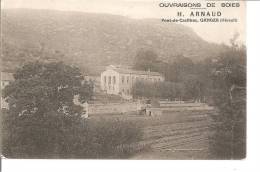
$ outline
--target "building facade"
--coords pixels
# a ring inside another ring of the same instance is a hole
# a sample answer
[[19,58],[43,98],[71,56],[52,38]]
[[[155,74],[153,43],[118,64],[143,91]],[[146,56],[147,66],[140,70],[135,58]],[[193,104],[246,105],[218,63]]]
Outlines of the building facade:
[[120,95],[125,98],[131,98],[132,96],[132,92],[131,94],[132,88],[133,86],[136,81],[145,81],[156,82],[160,82],[164,81],[164,77],[159,73],[158,72],[144,71],[138,71],[111,65],[107,67],[105,71],[101,73],[101,83],[100,81],[101,90],[105,91],[108,94]]

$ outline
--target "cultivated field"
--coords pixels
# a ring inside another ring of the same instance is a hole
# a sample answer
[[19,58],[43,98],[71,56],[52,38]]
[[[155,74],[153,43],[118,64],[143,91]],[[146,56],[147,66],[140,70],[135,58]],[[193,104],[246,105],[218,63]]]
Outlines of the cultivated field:
[[209,145],[210,127],[214,127],[214,124],[212,123],[211,116],[216,114],[214,110],[208,111],[197,111],[165,112],[160,116],[153,116],[153,117],[137,115],[135,113],[131,114],[111,115],[100,115],[90,116],[90,120],[94,120],[100,118],[109,118],[123,120],[127,120],[142,126],[143,133],[143,140],[136,144],[145,148],[131,157],[133,159],[210,159],[210,155],[208,149]]

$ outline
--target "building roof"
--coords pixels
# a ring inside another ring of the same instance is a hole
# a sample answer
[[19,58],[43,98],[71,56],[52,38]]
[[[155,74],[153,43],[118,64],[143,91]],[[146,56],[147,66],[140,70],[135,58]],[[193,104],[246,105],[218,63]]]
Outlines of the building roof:
[[13,73],[3,72],[1,72],[1,81],[14,81]]
[[119,73],[124,74],[128,74],[143,75],[158,76],[162,76],[161,74],[157,72],[145,71],[140,71],[129,69],[116,68],[112,69],[118,72]]

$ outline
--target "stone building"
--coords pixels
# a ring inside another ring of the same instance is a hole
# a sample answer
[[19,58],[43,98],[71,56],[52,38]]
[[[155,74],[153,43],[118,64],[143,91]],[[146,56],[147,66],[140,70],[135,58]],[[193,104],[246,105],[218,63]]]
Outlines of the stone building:
[[132,98],[132,93],[131,95],[132,88],[135,82],[140,81],[161,82],[164,81],[164,77],[159,73],[158,72],[144,71],[138,71],[130,69],[119,67],[121,66],[115,66],[111,65],[107,67],[105,71],[101,73],[101,83],[100,81],[101,90],[105,91],[108,94],[120,95],[125,98]]

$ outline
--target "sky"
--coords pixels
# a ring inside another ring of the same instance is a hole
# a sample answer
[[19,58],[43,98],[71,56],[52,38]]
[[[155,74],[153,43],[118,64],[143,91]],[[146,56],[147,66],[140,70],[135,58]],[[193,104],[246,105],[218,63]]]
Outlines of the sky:
[[[187,2],[192,1],[205,3],[204,0],[141,0],[1,0],[1,6],[3,9],[14,8],[22,8],[43,9],[47,9],[67,11],[78,11],[85,12],[104,13],[120,15],[128,17],[137,19],[150,18],[173,18],[176,14],[177,8],[160,8],[158,4],[161,2]],[[246,39],[246,26],[245,28],[246,20],[245,22],[246,14],[246,2],[242,1],[240,2],[241,6],[238,8],[221,8],[222,16],[233,18],[237,17],[239,22],[235,23],[184,23],[189,26],[201,37],[205,40],[211,42],[220,43],[224,43],[228,44],[230,40],[235,33],[240,33],[239,41],[244,43]],[[180,8],[185,13],[191,12],[189,8]],[[213,11],[217,11],[221,9],[214,8]]]

